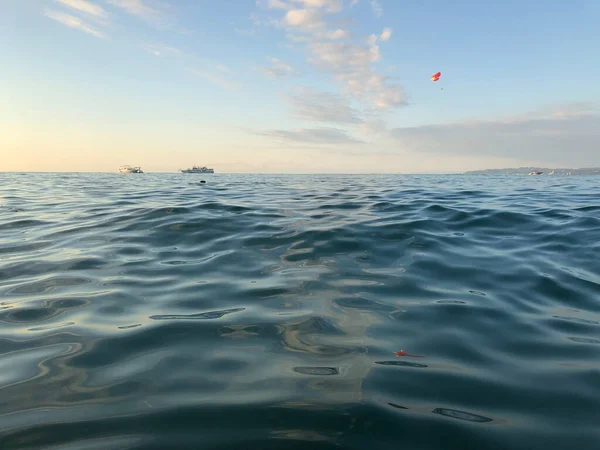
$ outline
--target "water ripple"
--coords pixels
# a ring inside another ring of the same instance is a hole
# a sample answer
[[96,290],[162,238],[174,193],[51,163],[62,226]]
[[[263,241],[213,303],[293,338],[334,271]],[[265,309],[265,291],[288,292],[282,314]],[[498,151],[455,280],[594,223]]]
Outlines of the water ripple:
[[[0,448],[20,449],[307,448],[531,449],[596,448],[600,438],[595,416],[600,407],[600,270],[598,254],[600,247],[600,188],[595,177],[450,176],[214,175],[201,179],[180,174],[35,174],[0,174]],[[394,355],[401,350],[424,358]]]

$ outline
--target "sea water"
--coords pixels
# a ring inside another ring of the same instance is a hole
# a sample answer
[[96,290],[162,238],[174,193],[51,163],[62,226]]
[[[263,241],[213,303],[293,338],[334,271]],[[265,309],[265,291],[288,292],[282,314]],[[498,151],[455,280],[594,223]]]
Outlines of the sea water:
[[600,177],[424,175],[46,174],[0,174],[0,449],[421,449],[568,449],[600,449]]

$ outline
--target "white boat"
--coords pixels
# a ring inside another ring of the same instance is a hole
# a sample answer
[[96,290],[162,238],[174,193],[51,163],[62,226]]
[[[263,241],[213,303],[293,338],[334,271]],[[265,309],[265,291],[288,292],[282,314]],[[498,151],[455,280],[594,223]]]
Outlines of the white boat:
[[183,173],[214,173],[214,169],[204,166],[200,167],[195,165],[191,168],[185,169],[178,169]]
[[539,175],[543,174],[543,171],[532,171],[528,174],[531,175]]
[[143,173],[143,172],[140,166],[133,167],[129,165],[124,165],[119,168],[119,172],[122,173]]

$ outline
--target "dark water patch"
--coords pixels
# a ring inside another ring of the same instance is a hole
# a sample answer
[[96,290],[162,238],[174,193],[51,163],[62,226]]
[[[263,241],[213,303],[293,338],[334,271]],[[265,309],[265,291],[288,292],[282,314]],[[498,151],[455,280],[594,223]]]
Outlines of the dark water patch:
[[592,320],[575,317],[569,316],[562,316],[554,315],[556,316],[552,316],[556,319],[565,320],[571,322],[579,324],[590,325],[600,325],[600,322]]
[[359,209],[363,206],[360,204],[349,202],[344,202],[342,203],[335,203],[323,204],[319,206],[319,209],[336,210],[336,209],[343,210],[354,210]]
[[474,295],[481,296],[485,297],[486,295],[485,293],[480,291],[474,290],[469,290],[469,294],[470,293]]
[[600,340],[598,339],[589,338],[575,337],[568,337],[568,339],[574,341],[574,342],[590,344],[600,344]]
[[52,222],[45,221],[33,219],[22,219],[3,223],[0,223],[0,230],[7,230],[11,231],[13,230],[28,229],[52,224]]
[[8,254],[12,255],[17,254],[23,252],[29,252],[41,250],[52,245],[52,241],[39,241],[25,244],[21,244],[5,246],[4,245],[0,246],[0,255],[4,254]]
[[199,320],[218,319],[228,314],[229,314],[246,310],[244,308],[234,308],[232,309],[193,314],[185,315],[154,315],[149,317],[150,319],[157,320]]
[[439,300],[435,302],[438,304],[447,305],[465,305],[468,303],[464,301],[454,300]]
[[133,324],[129,325],[126,325],[117,327],[120,329],[129,329],[136,328],[142,326],[141,324]]
[[573,210],[577,212],[588,213],[599,213],[600,211],[600,205],[591,205],[589,206],[584,206],[573,208]]
[[19,309],[14,309],[7,312],[0,313],[0,321],[10,323],[28,323],[42,321],[52,318],[59,314],[59,312],[52,308],[23,308]]
[[394,403],[388,402],[388,406],[389,405],[397,409],[409,410],[408,409],[410,408],[402,406]]
[[339,369],[335,367],[294,367],[292,371],[302,374],[309,375],[324,376],[339,375],[340,373]]
[[432,412],[443,416],[466,421],[480,423],[485,423],[492,422],[493,419],[483,416],[478,415],[463,411],[444,408],[435,408]]
[[375,364],[387,366],[412,367],[410,368],[426,368],[429,366],[425,364],[416,363],[405,361],[376,361]]

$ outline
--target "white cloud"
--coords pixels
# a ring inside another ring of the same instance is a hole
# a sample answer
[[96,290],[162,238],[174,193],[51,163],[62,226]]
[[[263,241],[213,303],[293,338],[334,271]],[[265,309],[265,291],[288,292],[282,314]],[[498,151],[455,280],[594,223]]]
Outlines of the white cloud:
[[330,39],[335,40],[343,39],[348,37],[349,35],[350,34],[346,31],[341,29],[337,29],[337,30],[329,34]]
[[376,17],[381,17],[383,13],[383,10],[380,4],[377,0],[370,0],[370,2],[373,12],[374,13]]
[[[328,12],[340,12],[343,8],[343,0],[267,0],[266,7],[272,9],[283,9],[290,10],[299,7],[313,9],[323,9]],[[256,4],[264,6],[264,1],[258,0]]]
[[600,145],[600,114],[588,104],[568,104],[562,106],[534,111],[526,114],[485,121],[467,121],[441,125],[432,125],[408,128],[395,128],[390,131],[390,136],[405,149],[415,152],[430,152],[442,154],[508,157],[532,161],[536,160],[546,164],[559,164],[583,166],[600,165],[600,154],[597,150]]
[[84,0],[54,0],[57,2],[65,6],[85,13],[91,16],[96,19],[104,21],[108,20],[108,15],[104,9],[98,5],[89,2]]
[[289,25],[293,27],[306,28],[318,28],[323,26],[322,15],[320,11],[313,9],[294,9],[287,12],[285,18],[285,22]]
[[315,121],[344,124],[358,124],[362,122],[359,111],[351,107],[349,101],[341,96],[329,93],[317,91],[311,88],[299,88],[296,93],[286,96],[286,99],[292,111],[292,117],[302,120]]
[[374,34],[371,34],[366,40],[367,44],[371,46],[375,46],[379,37]]
[[349,145],[364,144],[364,142],[349,135],[347,131],[337,128],[321,127],[321,128],[286,130],[271,130],[258,133],[260,135],[272,138],[286,143],[307,144],[312,145],[317,144],[342,144]]
[[264,74],[271,78],[285,78],[293,73],[293,68],[289,65],[275,57],[266,57],[271,62],[270,66],[259,68],[258,70],[262,71]]
[[[342,17],[334,17],[342,10],[343,2],[335,0],[287,0],[268,3],[271,9],[284,10],[279,15],[278,27],[285,29],[289,41],[303,46],[307,52],[307,61],[317,70],[330,74],[340,88],[340,95],[322,93],[306,90],[291,94],[286,98],[290,106],[293,117],[297,119],[360,126],[360,131],[365,134],[380,134],[386,129],[381,115],[390,110],[407,104],[406,95],[401,84],[393,82],[392,78],[378,72],[378,63],[382,58],[378,41],[388,41],[393,31],[389,28],[384,28],[380,35],[376,34],[366,37],[354,36],[344,27],[340,29],[340,24],[347,21]],[[362,112],[350,105],[354,100],[361,104]],[[307,133],[296,133],[292,136],[299,139]],[[369,117],[369,121],[365,122],[365,115]]]
[[291,5],[281,0],[268,0],[268,8],[283,9],[290,9]]
[[223,76],[219,76],[209,72],[201,70],[193,69],[187,69],[189,72],[198,77],[203,78],[210,82],[214,84],[222,87],[228,90],[234,90],[240,88],[236,84],[229,81]]
[[143,0],[103,0],[112,5],[120,8],[124,10],[130,14],[138,16],[149,20],[153,20],[158,17],[161,13],[158,9],[150,6]]
[[374,45],[366,47],[357,44],[337,42],[320,42],[316,41],[309,45],[312,55],[310,60],[314,65],[322,70],[331,72],[337,81],[343,83],[343,90],[358,100],[383,111],[395,107],[406,105],[406,96],[401,85],[390,84],[388,77],[376,73],[371,64],[381,59],[378,46]]
[[175,23],[174,15],[177,3],[170,3],[160,0],[103,0],[104,2],[120,9],[131,15],[138,17],[155,27],[159,29],[167,29],[183,35],[193,35],[192,31],[183,28]]
[[182,51],[176,48],[163,45],[146,44],[141,47],[148,52],[156,56],[178,55],[182,55],[183,53]]
[[67,14],[56,11],[50,10],[46,10],[45,15],[49,18],[58,22],[68,27],[76,29],[92,35],[99,38],[103,38],[105,37],[103,33],[91,26],[86,23],[81,19],[77,17]]
[[309,8],[325,8],[329,12],[341,12],[343,8],[343,0],[293,0],[297,3],[301,3],[304,7]]
[[384,29],[380,36],[378,37],[383,41],[387,41],[391,38],[392,34],[392,29],[390,28],[384,28]]
[[391,36],[392,30],[386,27],[380,36],[373,34],[361,42],[350,40],[350,35],[346,30],[328,27],[327,17],[321,8],[328,8],[328,11],[338,12],[341,8],[339,2],[330,0],[291,0],[286,4],[300,3],[308,9],[291,9],[286,11],[282,23],[287,27],[289,39],[297,43],[305,43],[309,52],[308,61],[319,69],[332,74],[335,81],[341,84],[343,93],[351,96],[365,104],[367,108],[383,111],[406,104],[406,96],[401,85],[392,83],[390,78],[377,73],[374,64],[382,60],[377,39],[388,40]]

